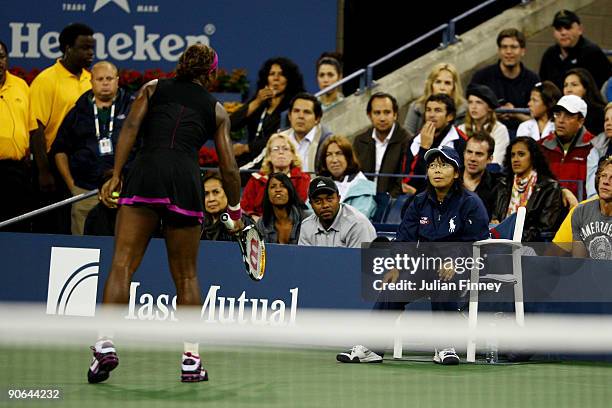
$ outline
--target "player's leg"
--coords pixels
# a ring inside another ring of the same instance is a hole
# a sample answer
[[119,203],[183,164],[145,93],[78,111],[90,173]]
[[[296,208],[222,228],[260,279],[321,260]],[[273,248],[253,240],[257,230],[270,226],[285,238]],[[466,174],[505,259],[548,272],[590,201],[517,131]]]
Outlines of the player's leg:
[[159,223],[159,216],[154,209],[143,206],[122,206],[118,211],[115,235],[114,251],[111,270],[105,285],[103,303],[127,304],[129,300],[129,290],[132,276],[140,264],[152,235]]
[[[166,222],[164,229],[169,265],[177,292],[177,304],[181,306],[201,306],[201,292],[197,274],[197,257],[199,248],[201,229],[200,225],[192,222],[186,224],[181,221],[176,222],[176,217],[163,218]],[[208,373],[203,367],[200,357],[197,342],[185,342],[181,365],[181,382],[199,382],[208,380]]]
[[[110,273],[105,285],[103,303],[108,304],[127,304],[129,300],[129,288],[132,276],[142,260],[151,235],[159,223],[159,217],[155,210],[145,207],[136,207],[124,206],[119,209],[116,227],[114,254]],[[109,377],[109,373],[118,365],[119,360],[112,339],[112,334],[101,332],[95,345],[91,347],[93,352],[93,359],[88,371],[88,382],[97,383],[104,381]],[[105,313],[104,308],[100,313]]]

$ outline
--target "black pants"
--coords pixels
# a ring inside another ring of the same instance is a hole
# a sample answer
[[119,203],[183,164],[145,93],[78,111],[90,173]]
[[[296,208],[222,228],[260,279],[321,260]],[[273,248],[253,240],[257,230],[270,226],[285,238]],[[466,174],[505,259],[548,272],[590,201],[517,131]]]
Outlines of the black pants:
[[[71,235],[71,205],[66,205],[54,210],[43,213],[32,218],[32,231],[36,233],[59,234]],[[41,208],[55,203],[71,197],[72,195],[68,189],[63,179],[57,170],[53,162],[53,158],[49,156],[49,165],[51,173],[55,180],[55,191],[49,192],[44,192],[40,190],[38,175],[38,169],[34,161],[32,168],[32,178],[31,182],[33,187],[35,200],[34,209]]]
[[[33,192],[30,180],[30,169],[28,165],[25,161],[9,160],[0,160],[0,188],[2,191],[2,199],[0,199],[0,221],[4,221],[31,211],[33,206]],[[27,220],[12,224],[0,229],[0,231],[21,232],[31,232],[31,220]]]

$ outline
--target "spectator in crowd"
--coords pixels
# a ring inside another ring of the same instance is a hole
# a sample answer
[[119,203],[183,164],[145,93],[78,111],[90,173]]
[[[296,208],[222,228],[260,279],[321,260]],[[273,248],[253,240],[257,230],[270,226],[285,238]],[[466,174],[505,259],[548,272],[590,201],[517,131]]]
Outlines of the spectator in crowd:
[[309,215],[306,206],[298,196],[292,183],[288,176],[283,173],[274,173],[269,176],[266,186],[263,201],[263,215],[257,222],[257,228],[262,234],[264,241],[268,243],[283,244],[297,244],[299,239],[301,224],[304,219]]
[[[566,95],[559,100],[553,109],[555,125],[555,131],[538,142],[549,164],[551,171],[558,180],[573,180],[586,182],[586,171],[587,159],[592,147],[591,140],[595,137],[583,126],[587,113],[587,106],[583,99],[575,95]],[[561,186],[571,191],[574,196],[578,196],[578,183],[561,181]],[[567,202],[567,198],[564,194],[564,202]],[[572,201],[571,206],[577,204]]]
[[493,162],[501,166],[504,161],[505,152],[510,140],[508,129],[505,125],[497,120],[495,109],[499,106],[497,97],[493,91],[486,85],[472,84],[468,86],[466,93],[468,100],[468,111],[465,119],[465,123],[460,125],[459,129],[469,137],[479,130],[484,130],[490,134],[495,141],[495,149],[493,157]]
[[599,163],[612,155],[612,143],[610,142],[612,139],[612,102],[605,107],[604,116],[604,131],[596,137],[591,140],[593,147],[587,157],[587,176],[586,187],[587,197],[593,197],[596,193],[595,176]]
[[290,101],[288,117],[291,127],[280,133],[288,136],[295,146],[302,163],[302,171],[307,172],[314,172],[315,170],[320,144],[332,134],[320,124],[322,113],[321,104],[313,95],[306,93],[299,93]]
[[580,97],[586,102],[588,113],[584,123],[585,128],[592,134],[600,134],[603,130],[605,103],[595,85],[592,75],[585,68],[574,68],[566,72],[564,79],[563,95],[575,95]]
[[331,178],[325,177],[316,177],[310,183],[308,197],[314,213],[303,220],[299,237],[299,245],[314,246],[360,248],[362,243],[372,242],[376,237],[376,232],[370,221],[360,212],[348,204],[341,203],[338,189],[335,182]]
[[375,199],[376,191],[376,184],[372,181],[367,179],[364,174],[360,171],[360,167],[350,142],[346,137],[338,135],[333,135],[324,142],[321,148],[317,170],[318,175],[332,178],[338,187],[341,203],[349,204],[368,218],[372,217],[376,211],[376,203]]
[[[341,54],[333,52],[326,52],[317,60],[316,71],[318,85],[320,90],[322,90],[335,83],[341,80],[343,75],[342,60]],[[340,102],[344,99],[341,87],[337,87],[332,90],[318,97],[324,112]]]
[[[228,200],[225,192],[220,174],[216,172],[208,172],[204,177],[203,181],[204,191],[204,217],[201,236],[201,240],[220,241],[236,241],[236,236],[230,233],[220,220],[220,215],[228,211]],[[244,225],[246,226],[254,224],[253,220],[247,215],[243,213],[241,218]]]
[[[499,59],[495,64],[485,67],[474,73],[471,83],[486,85],[492,90],[499,100],[502,108],[519,108],[526,107],[530,99],[530,93],[534,85],[540,81],[538,75],[525,67],[522,61],[526,51],[526,39],[524,34],[515,28],[508,28],[501,31],[497,37],[498,54]],[[513,136],[521,122],[529,119],[528,115],[514,113],[516,114],[503,114],[499,116],[500,121],[504,123]]]
[[492,162],[493,154],[495,147],[495,141],[489,134],[484,131],[479,131],[472,136],[466,143],[463,160],[464,164],[463,175],[463,185],[466,190],[476,193],[482,201],[487,211],[488,219],[491,220],[496,198],[496,190],[501,173],[492,173],[487,170],[487,165]]
[[[598,168],[595,180],[597,192],[599,197],[586,203],[580,204],[576,207],[571,219],[572,237],[573,244],[572,249],[572,255],[576,257],[589,257],[595,259],[608,260],[612,260],[612,158],[610,157],[602,161]],[[598,226],[593,229],[593,225]]]
[[612,102],[612,77],[611,77],[607,80],[606,80],[602,86],[600,91],[603,99],[605,103]]
[[256,222],[263,213],[263,199],[269,174],[281,172],[287,174],[292,182],[300,199],[305,201],[310,180],[310,175],[301,171],[301,161],[297,153],[294,145],[290,140],[288,136],[280,134],[273,134],[269,139],[264,151],[265,153],[260,172],[252,173],[246,185],[242,194],[241,204],[242,210],[252,217]]
[[[489,238],[488,219],[484,206],[476,194],[465,190],[462,185],[461,158],[456,150],[448,146],[427,150],[424,158],[427,166],[427,186],[425,191],[418,194],[410,204],[398,229],[397,240],[401,242],[424,243],[432,242],[467,243]],[[416,290],[407,292],[400,302],[383,292],[374,306],[374,310],[390,312],[395,311],[399,313],[411,302],[426,297],[431,298],[433,313],[458,312],[457,302],[459,295],[455,290]],[[338,354],[335,359],[344,363],[382,363],[384,352],[372,351],[362,345],[357,345],[347,352]],[[456,282],[459,276],[454,269],[442,267],[438,270],[421,269],[409,280],[450,282]],[[433,362],[444,365],[455,365],[459,363],[459,357],[453,347],[444,346],[435,350]],[[396,283],[400,277],[400,272],[396,269],[391,269],[384,277],[383,282]],[[447,257],[460,254],[465,249],[455,244],[456,252],[445,252],[443,256]],[[433,248],[426,244],[419,247],[419,254],[429,248],[435,252]],[[420,288],[422,284],[417,282],[416,287]]]
[[462,157],[467,136],[453,124],[456,112],[453,99],[445,94],[434,94],[429,96],[425,104],[425,117],[426,121],[421,131],[413,140],[406,152],[404,172],[411,175],[403,180],[402,191],[408,194],[413,194],[423,191],[426,185],[424,179],[412,177],[416,175],[421,176],[427,176],[427,170],[424,155],[430,149],[445,146],[453,147]]
[[453,99],[456,109],[455,121],[457,124],[462,122],[465,116],[467,108],[467,103],[463,96],[463,90],[460,77],[458,72],[454,65],[447,63],[438,63],[430,72],[426,81],[423,95],[409,105],[408,111],[404,123],[404,127],[410,134],[415,135],[419,133],[426,121],[425,112],[425,103],[431,95],[440,93],[448,95]]
[[594,196],[580,202],[575,206],[570,208],[568,213],[565,217],[559,228],[557,229],[552,242],[556,245],[550,247],[546,252],[546,256],[565,256],[572,253],[572,220],[573,214],[578,205],[584,204],[591,201],[600,199],[597,195]]
[[[87,69],[93,63],[95,42],[92,29],[84,24],[74,23],[65,27],[59,35],[59,45],[62,56],[55,64],[42,71],[32,82],[30,90],[30,121],[31,149],[35,159],[34,182],[39,194],[37,201],[42,206],[51,204],[69,196],[70,192],[56,182],[57,174],[53,161],[49,159],[48,153],[64,118],[80,96],[91,88],[91,76]],[[34,232],[70,233],[70,211],[68,206],[35,218],[33,224]]]
[[[4,102],[0,104],[0,184],[5,194],[11,196],[0,200],[0,221],[4,221],[30,211],[33,204],[33,194],[30,182],[30,171],[27,163],[29,146],[29,132],[30,119],[29,115],[30,91],[25,81],[12,74],[8,70],[8,49],[4,43],[0,41],[0,99]],[[2,231],[26,232],[30,231],[30,221],[23,221],[2,228]]]
[[515,136],[526,136],[531,137],[537,141],[554,131],[553,108],[562,95],[560,90],[550,81],[544,81],[537,84],[533,87],[528,105],[531,113],[532,118],[520,124]]
[[553,33],[556,44],[548,48],[542,56],[539,73],[541,80],[550,80],[562,90],[565,73],[572,68],[579,67],[589,70],[593,76],[598,88],[612,75],[612,65],[600,47],[583,36],[583,27],[579,18],[574,12],[567,10],[561,10],[555,14],[552,25],[554,29]]
[[[49,154],[55,158],[55,164],[73,197],[98,187],[105,173],[113,168],[117,140],[124,121],[130,109],[133,97],[124,90],[118,87],[118,70],[112,63],[104,61],[94,64],[91,73],[92,89],[81,95],[64,119]],[[73,235],[82,235],[87,214],[98,202],[98,198],[94,196],[74,203],[71,210],[71,231]]]
[[[402,170],[402,160],[409,142],[413,135],[409,133],[397,123],[398,105],[396,99],[390,94],[379,92],[372,95],[368,101],[366,112],[373,126],[361,134],[357,135],[353,141],[353,148],[363,171],[367,173],[379,173],[400,174]],[[401,193],[401,177],[386,177],[368,177],[376,181],[377,187],[377,192],[388,192],[391,196],[395,197]]]
[[526,215],[522,241],[533,242],[541,241],[542,233],[551,233],[557,230],[565,214],[562,202],[561,188],[554,175],[551,171],[543,154],[536,141],[529,137],[518,137],[511,142],[507,149],[505,166],[506,172],[505,177],[500,178],[493,215],[492,223],[498,223],[518,211],[518,207],[526,207]]
[[246,128],[248,143],[234,143],[234,153],[239,164],[245,168],[258,168],[263,158],[262,152],[270,136],[275,133],[282,127],[281,120],[282,113],[288,109],[290,102],[295,95],[304,91],[303,77],[297,65],[289,59],[284,57],[275,57],[267,60],[260,69],[258,75],[256,95],[231,115],[231,130],[235,131]]

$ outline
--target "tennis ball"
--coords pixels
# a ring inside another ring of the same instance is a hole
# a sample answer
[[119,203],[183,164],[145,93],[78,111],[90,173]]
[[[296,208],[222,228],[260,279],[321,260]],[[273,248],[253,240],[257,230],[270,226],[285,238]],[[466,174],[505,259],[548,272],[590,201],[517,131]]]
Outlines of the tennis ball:
[[120,196],[119,192],[112,192],[111,196],[114,198],[118,198]]

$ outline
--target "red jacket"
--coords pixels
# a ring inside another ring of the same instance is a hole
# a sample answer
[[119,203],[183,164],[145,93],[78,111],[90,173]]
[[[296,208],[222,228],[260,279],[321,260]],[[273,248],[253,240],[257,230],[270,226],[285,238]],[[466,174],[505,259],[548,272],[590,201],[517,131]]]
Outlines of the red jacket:
[[[246,185],[243,191],[241,201],[241,208],[249,215],[261,216],[263,213],[263,200],[266,184],[268,180],[268,176],[260,173],[253,173]],[[308,189],[310,181],[310,177],[308,173],[303,173],[299,167],[293,167],[290,172],[290,178],[300,199],[304,202],[306,201]]]
[[[595,137],[583,126],[579,131],[575,141],[570,147],[569,151],[565,155],[558,141],[555,133],[553,132],[538,142],[544,155],[547,159],[551,170],[558,180],[581,180],[583,183],[583,197],[585,192],[587,157],[592,147],[591,140]],[[574,182],[560,182],[561,186],[570,189],[578,198],[578,184]]]

